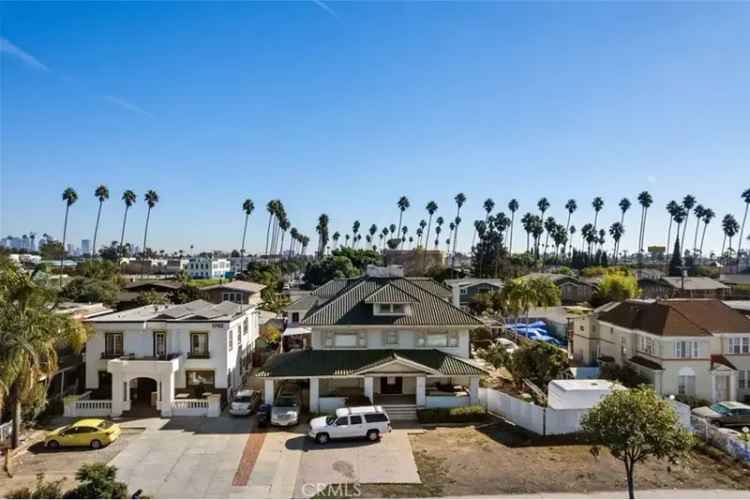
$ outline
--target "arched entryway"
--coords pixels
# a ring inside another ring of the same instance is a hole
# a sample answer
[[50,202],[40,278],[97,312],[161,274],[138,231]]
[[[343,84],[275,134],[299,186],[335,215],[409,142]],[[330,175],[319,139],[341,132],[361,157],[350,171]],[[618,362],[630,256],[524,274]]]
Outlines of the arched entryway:
[[129,389],[130,411],[126,412],[126,416],[142,417],[159,415],[158,407],[158,382],[154,379],[147,377],[132,378],[129,382]]

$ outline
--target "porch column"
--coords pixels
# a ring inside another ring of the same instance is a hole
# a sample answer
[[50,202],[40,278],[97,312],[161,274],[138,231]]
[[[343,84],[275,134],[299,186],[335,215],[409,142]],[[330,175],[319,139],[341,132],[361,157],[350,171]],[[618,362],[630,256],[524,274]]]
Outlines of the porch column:
[[729,399],[736,402],[737,396],[737,371],[730,372],[729,381],[730,386],[729,391],[729,395],[730,395]]
[[125,381],[124,383],[119,372],[112,373],[111,392],[112,396],[111,411],[113,417],[117,417],[122,415],[124,403],[127,397],[127,393],[124,389]]
[[374,403],[374,390],[373,377],[364,377],[364,397],[368,398],[373,405]]
[[172,371],[167,375],[161,377],[161,416],[172,416],[172,407],[174,402],[175,388],[174,373]]
[[416,404],[418,407],[422,407],[426,406],[426,376],[416,376]]
[[711,372],[711,402],[716,402],[716,378],[715,373]]
[[264,403],[269,405],[273,404],[274,394],[274,379],[266,379],[264,382]]
[[309,391],[309,409],[311,413],[317,413],[319,410],[319,378],[315,377],[310,378]]
[[479,377],[471,377],[470,380],[469,394],[470,400],[470,404],[473,405],[479,404]]

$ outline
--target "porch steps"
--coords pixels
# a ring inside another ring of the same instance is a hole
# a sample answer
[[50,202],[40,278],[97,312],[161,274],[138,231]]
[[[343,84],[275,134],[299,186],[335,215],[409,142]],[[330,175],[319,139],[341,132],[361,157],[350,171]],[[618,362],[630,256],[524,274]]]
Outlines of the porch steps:
[[397,421],[395,420],[403,421],[417,421],[417,404],[391,404],[389,405],[382,405],[383,408],[388,415],[391,421]]

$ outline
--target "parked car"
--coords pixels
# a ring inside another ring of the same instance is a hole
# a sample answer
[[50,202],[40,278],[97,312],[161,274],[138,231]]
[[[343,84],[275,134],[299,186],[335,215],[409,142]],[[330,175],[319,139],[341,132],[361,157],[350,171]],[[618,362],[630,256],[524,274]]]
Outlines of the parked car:
[[750,406],[745,404],[734,401],[724,401],[708,406],[701,407],[693,409],[692,413],[697,416],[708,420],[711,424],[719,426],[731,426],[750,425]]
[[121,429],[119,425],[108,420],[91,418],[77,421],[70,425],[55,430],[47,434],[45,441],[45,446],[49,448],[54,449],[64,446],[88,446],[94,449],[97,449],[110,444],[118,439],[121,433]]
[[256,411],[260,403],[260,392],[253,390],[241,390],[236,393],[230,405],[229,413],[234,416],[247,416]]
[[351,438],[366,438],[371,441],[377,441],[385,434],[391,432],[390,419],[381,406],[363,406],[361,407],[341,408],[336,410],[336,414],[312,419],[309,424],[308,436],[314,439],[320,444],[326,444],[330,439]]
[[293,385],[287,385],[282,387],[278,393],[271,409],[271,424],[278,426],[291,426],[296,425],[299,421],[299,416],[301,409],[301,390],[299,386]]
[[257,414],[257,423],[259,427],[265,427],[269,424],[270,420],[270,415],[272,406],[268,404],[263,404],[258,407]]

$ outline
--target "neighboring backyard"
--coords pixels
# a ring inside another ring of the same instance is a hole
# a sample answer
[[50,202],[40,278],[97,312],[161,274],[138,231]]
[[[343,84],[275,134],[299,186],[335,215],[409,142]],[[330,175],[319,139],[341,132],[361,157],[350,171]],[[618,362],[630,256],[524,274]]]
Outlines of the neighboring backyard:
[[[422,480],[422,485],[362,485],[363,495],[369,497],[398,497],[509,494],[553,492],[584,493],[598,491],[626,491],[625,471],[622,462],[616,460],[604,449],[596,459],[590,452],[590,446],[566,437],[541,437],[530,435],[505,422],[499,422],[483,427],[438,427],[410,437],[417,466]],[[740,465],[716,449],[695,448],[683,463],[671,466],[666,462],[649,461],[636,467],[636,494],[639,489],[750,489],[750,467]]]

